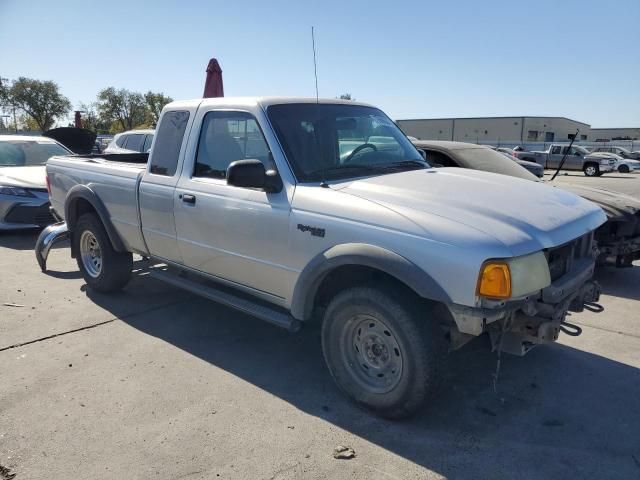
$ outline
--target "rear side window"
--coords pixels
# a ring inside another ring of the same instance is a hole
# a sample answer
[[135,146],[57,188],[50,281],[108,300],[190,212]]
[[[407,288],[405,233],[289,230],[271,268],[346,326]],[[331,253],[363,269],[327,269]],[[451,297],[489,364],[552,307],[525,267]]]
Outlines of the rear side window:
[[147,135],[145,141],[144,146],[142,152],[147,152],[150,150],[153,139],[153,135],[149,134],[151,135]]
[[142,147],[144,142],[145,135],[141,134],[133,134],[127,136],[127,140],[124,148],[138,152],[142,151]]
[[176,172],[179,154],[184,136],[189,117],[189,111],[171,111],[164,114],[156,132],[158,138],[155,143],[155,147],[151,159],[150,172],[159,175],[173,176]]

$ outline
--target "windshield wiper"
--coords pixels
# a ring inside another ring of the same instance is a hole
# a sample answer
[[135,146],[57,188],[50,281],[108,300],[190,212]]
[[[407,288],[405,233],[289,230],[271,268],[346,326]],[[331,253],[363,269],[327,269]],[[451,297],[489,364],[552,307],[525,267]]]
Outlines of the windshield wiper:
[[420,160],[407,159],[407,160],[398,161],[386,164],[380,165],[379,167],[387,169],[395,169],[407,167],[413,168],[417,167],[422,168],[427,168],[431,166],[427,162]]
[[351,165],[346,165],[336,166],[320,169],[315,170],[307,173],[306,175],[309,179],[318,176],[324,176],[329,173],[334,173],[342,171],[351,171],[355,170],[359,171],[368,172],[380,170],[381,166],[366,165],[358,164]]

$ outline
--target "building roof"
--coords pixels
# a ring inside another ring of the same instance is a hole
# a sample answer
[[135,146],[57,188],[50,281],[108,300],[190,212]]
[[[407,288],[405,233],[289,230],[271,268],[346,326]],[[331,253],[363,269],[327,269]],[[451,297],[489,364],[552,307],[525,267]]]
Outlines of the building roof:
[[589,124],[571,119],[566,117],[558,116],[544,116],[522,115],[516,115],[512,116],[496,116],[474,117],[454,117],[434,118],[412,119],[399,119],[395,121],[424,121],[447,120],[482,120],[505,119],[521,119],[525,118],[532,119],[561,119],[577,123],[588,126],[591,126]]

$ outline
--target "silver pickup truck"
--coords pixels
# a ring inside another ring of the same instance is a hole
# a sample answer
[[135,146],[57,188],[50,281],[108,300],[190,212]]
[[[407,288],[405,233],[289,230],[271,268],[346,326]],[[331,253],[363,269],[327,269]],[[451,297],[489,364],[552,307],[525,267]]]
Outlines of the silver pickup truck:
[[148,271],[154,277],[291,330],[316,319],[322,322],[321,339],[326,364],[339,387],[357,403],[383,416],[395,418],[414,413],[436,388],[447,352],[484,333],[489,333],[495,349],[522,355],[535,345],[555,341],[561,330],[571,330],[565,319],[567,311],[581,311],[585,302],[597,301],[600,289],[591,279],[597,250],[592,232],[607,219],[600,208],[576,195],[533,182],[478,171],[429,167],[422,155],[382,111],[364,104],[339,100],[244,98],[215,98],[170,103],[163,111],[150,154],[138,154],[53,157],[46,163],[52,208],[65,222],[42,231],[35,252],[44,271],[50,246],[69,233],[72,253],[89,287],[105,293],[125,287],[131,276],[133,253],[150,259]]
[[577,145],[571,146],[560,144],[552,144],[547,151],[520,151],[514,152],[514,156],[521,160],[535,162],[541,165],[546,169],[557,169],[564,158],[563,169],[583,171],[585,175],[590,177],[603,175],[603,173],[615,171],[617,167],[614,155],[603,153],[592,153],[583,147]]

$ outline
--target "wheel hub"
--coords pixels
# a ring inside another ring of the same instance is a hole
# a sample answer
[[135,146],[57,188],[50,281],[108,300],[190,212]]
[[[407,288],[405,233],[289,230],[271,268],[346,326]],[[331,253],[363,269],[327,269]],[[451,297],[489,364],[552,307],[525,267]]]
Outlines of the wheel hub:
[[80,254],[83,265],[86,271],[91,277],[95,278],[99,276],[101,272],[102,262],[102,254],[100,246],[94,234],[89,231],[83,231],[80,238]]
[[402,374],[403,360],[399,344],[392,330],[380,320],[367,316],[359,315],[350,321],[345,328],[343,339],[343,354],[345,358],[345,363],[354,380],[362,386],[375,393],[384,393],[393,389],[399,382]]

